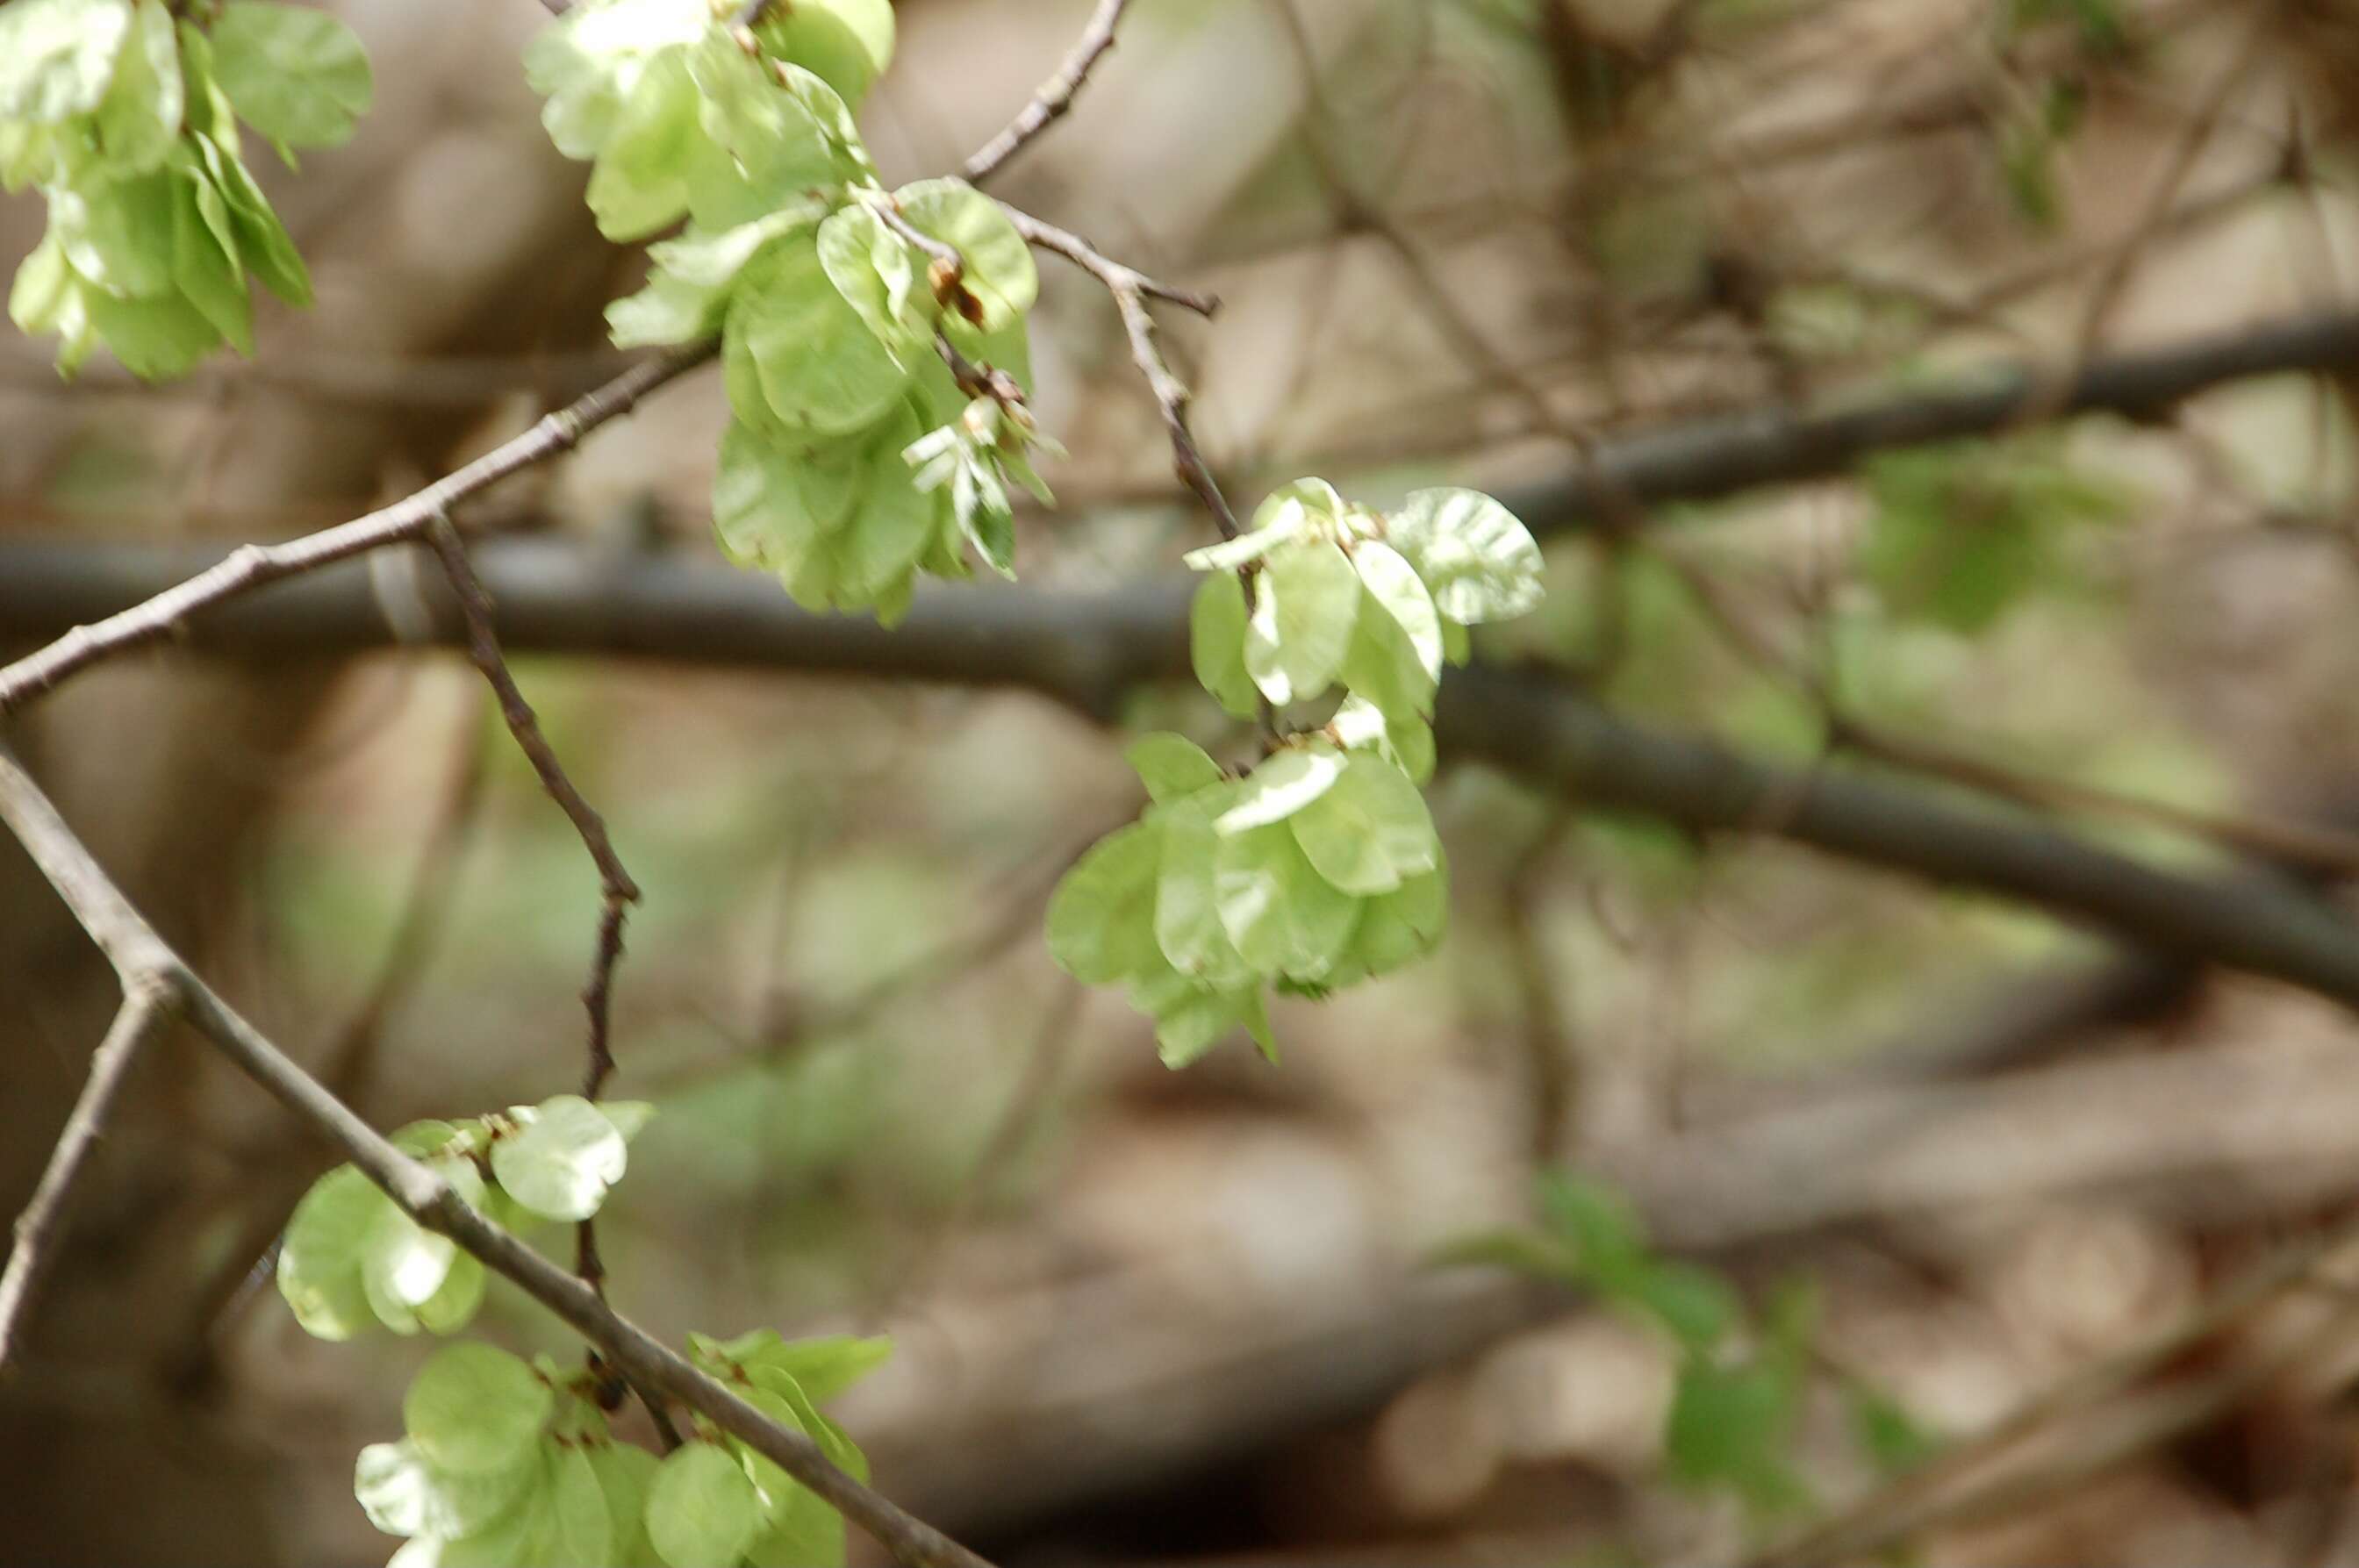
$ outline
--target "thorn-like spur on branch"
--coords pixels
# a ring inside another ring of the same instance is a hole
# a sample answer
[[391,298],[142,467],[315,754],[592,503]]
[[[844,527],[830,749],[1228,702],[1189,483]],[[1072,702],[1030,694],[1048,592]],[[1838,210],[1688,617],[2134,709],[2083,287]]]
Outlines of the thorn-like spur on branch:
[[87,666],[119,652],[167,637],[191,613],[268,583],[353,556],[421,537],[436,517],[501,481],[573,448],[592,430],[631,411],[641,398],[713,356],[717,343],[689,346],[640,362],[614,380],[539,421],[529,430],[399,503],[345,524],[278,545],[242,546],[211,570],[98,623],[75,628],[49,645],[0,668],[0,719]]
[[962,173],[970,182],[979,185],[987,180],[1041,133],[1071,111],[1076,95],[1102,57],[1114,47],[1116,30],[1130,0],[1100,0],[1092,18],[1054,75],[1042,84],[1012,122],[967,160]]
[[214,993],[146,923],[12,755],[0,749],[0,816],[124,979],[127,1011],[159,996],[174,1000],[184,1020],[252,1079],[340,1150],[411,1219],[453,1241],[576,1329],[635,1385],[690,1407],[764,1454],[879,1541],[904,1568],[989,1568],[983,1559],[834,1465],[810,1437],[771,1420],[611,1308],[591,1286],[545,1258],[463,1201],[442,1177],[398,1150]]
[[52,1151],[45,1172],[14,1228],[14,1244],[0,1280],[0,1376],[11,1370],[27,1325],[65,1233],[64,1217],[71,1191],[139,1054],[178,1010],[168,988],[145,983],[128,990],[114,1021],[92,1056],[89,1079]]

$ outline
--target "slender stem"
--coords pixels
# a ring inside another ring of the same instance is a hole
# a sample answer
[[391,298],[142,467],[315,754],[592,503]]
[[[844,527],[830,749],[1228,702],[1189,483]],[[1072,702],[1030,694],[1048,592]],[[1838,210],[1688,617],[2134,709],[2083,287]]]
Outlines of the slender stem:
[[969,158],[962,172],[969,181],[981,186],[1049,127],[1071,111],[1075,97],[1103,56],[1114,47],[1116,31],[1130,0],[1100,0],[1092,18],[1053,76],[1042,84],[1012,122]]
[[190,614],[273,581],[311,570],[343,558],[420,537],[458,503],[576,446],[590,431],[630,411],[641,398],[713,356],[718,345],[705,342],[642,362],[614,380],[539,421],[531,429],[404,500],[345,524],[283,544],[245,546],[210,570],[96,624],[75,628],[50,644],[0,668],[0,718],[5,718],[76,673],[113,654],[167,637]]
[[0,1281],[0,1372],[9,1368],[65,1234],[66,1205],[138,1055],[177,1011],[170,993],[160,988],[144,985],[127,991],[111,1027],[93,1054],[88,1081],[53,1149],[41,1179],[14,1228],[14,1245]]

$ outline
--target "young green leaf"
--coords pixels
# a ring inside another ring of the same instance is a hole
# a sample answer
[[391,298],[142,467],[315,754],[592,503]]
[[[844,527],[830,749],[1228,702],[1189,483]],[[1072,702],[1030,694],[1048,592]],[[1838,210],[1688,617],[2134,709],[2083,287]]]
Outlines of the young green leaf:
[[690,173],[700,149],[707,146],[701,123],[701,102],[683,53],[672,50],[653,59],[618,105],[598,153],[585,197],[603,235],[622,243],[657,232],[679,220],[690,207]]
[[318,1338],[346,1340],[372,1318],[362,1278],[362,1260],[383,1215],[400,1216],[391,1201],[354,1167],[341,1164],[314,1184],[291,1215],[279,1252],[277,1274],[277,1286],[300,1325]]
[[457,1538],[479,1533],[506,1516],[541,1478],[538,1451],[529,1452],[524,1461],[506,1469],[472,1474],[447,1472],[431,1464],[413,1440],[371,1444],[362,1450],[355,1464],[354,1494],[375,1528],[390,1534]]
[[543,1445],[550,1519],[546,1561],[552,1563],[592,1564],[608,1563],[619,1536],[597,1466],[579,1444],[559,1445],[545,1439]]
[[1259,977],[1241,955],[1223,921],[1216,879],[1216,863],[1223,841],[1213,825],[1213,815],[1227,803],[1228,785],[1199,793],[1161,810],[1162,843],[1155,904],[1155,935],[1165,958],[1189,983],[1207,989],[1224,990],[1250,985]]
[[[1426,677],[1429,690],[1440,675],[1444,652],[1440,620],[1432,596],[1408,559],[1379,540],[1359,540],[1352,549],[1352,559],[1368,596],[1384,618],[1395,623]],[[1371,619],[1364,606],[1363,620]]]
[[1276,705],[1315,697],[1332,682],[1343,665],[1359,611],[1363,588],[1348,557],[1331,540],[1306,537],[1271,552],[1256,579],[1255,600],[1248,622],[1244,651],[1245,667],[1261,692]]
[[959,178],[935,178],[904,186],[890,198],[911,227],[955,249],[963,262],[959,292],[944,319],[947,327],[985,333],[998,332],[1019,321],[1038,297],[1038,278],[1030,249],[999,204]]
[[52,188],[49,192],[50,227],[59,235],[66,260],[82,279],[115,298],[155,299],[171,295],[176,182],[169,175],[157,173]]
[[1221,837],[1215,862],[1216,896],[1223,926],[1243,957],[1258,974],[1317,982],[1329,972],[1346,944],[1360,913],[1358,903],[1318,875],[1287,827],[1280,823]]
[[481,1343],[461,1342],[443,1347],[426,1362],[409,1387],[403,1406],[406,1431],[426,1460],[439,1469],[464,1474],[505,1471],[528,1459],[556,1401],[552,1390],[530,1366],[508,1353]]
[[1125,751],[1125,757],[1141,779],[1153,801],[1164,804],[1223,782],[1225,774],[1209,754],[1181,735],[1161,732],[1142,737]]
[[814,1405],[828,1401],[883,1365],[892,1356],[892,1341],[881,1336],[823,1336],[793,1340],[784,1339],[775,1329],[760,1328],[723,1342],[693,1333],[689,1338],[695,1357],[712,1370],[738,1369],[785,1377]]
[[1158,941],[1156,919],[1163,835],[1158,824],[1141,821],[1119,828],[1087,851],[1060,881],[1046,914],[1049,952],[1058,965],[1084,984],[1107,984],[1165,963]]
[[748,56],[723,31],[710,32],[682,55],[697,95],[698,119],[705,138],[723,157],[690,171],[690,209],[701,225],[715,230],[748,222],[814,192],[834,192],[850,181],[870,179],[875,174],[842,98],[820,78],[794,64],[764,64]]
[[487,1284],[487,1270],[479,1260],[462,1250],[452,1261],[440,1290],[414,1309],[417,1325],[431,1334],[441,1336],[455,1333],[471,1322],[481,1306]]
[[1288,482],[1271,492],[1256,508],[1251,524],[1256,529],[1277,529],[1289,535],[1313,527],[1332,532],[1341,525],[1351,509],[1331,483],[1313,476]]
[[872,332],[898,357],[907,357],[925,345],[928,334],[925,316],[919,308],[919,265],[911,246],[889,228],[866,203],[855,202],[835,211],[819,225],[816,240],[820,264],[841,297],[858,312]]
[[238,159],[234,146],[218,145],[201,135],[194,139],[207,173],[221,192],[229,210],[240,255],[249,271],[282,300],[301,309],[314,302],[307,267],[280,221],[245,166]]
[[737,564],[789,576],[851,515],[864,470],[861,449],[852,442],[820,437],[777,439],[740,421],[734,421],[722,438],[712,503],[718,541],[725,557]]
[[1445,861],[1426,874],[1407,879],[1396,892],[1362,901],[1357,925],[1327,979],[1330,985],[1390,973],[1432,952],[1447,926],[1448,912]]
[[889,65],[896,43],[896,23],[890,0],[798,0],[793,5],[771,7],[756,30],[766,52],[808,69],[828,82],[848,105],[856,108],[872,85]]
[[1193,670],[1200,685],[1233,717],[1250,719],[1258,713],[1258,693],[1244,660],[1244,648],[1248,615],[1242,585],[1234,574],[1223,571],[1206,578],[1195,592],[1190,613],[1190,653]]
[[95,109],[107,92],[116,59],[133,23],[129,0],[15,0],[0,7],[0,117],[51,126]]
[[523,56],[528,85],[547,99],[542,118],[554,144],[565,157],[586,161],[595,157],[610,135],[623,105],[654,56],[698,40],[712,24],[711,8],[696,0],[581,0],[528,44]]
[[1165,1065],[1175,1070],[1187,1066],[1242,1028],[1247,1031],[1266,1059],[1276,1061],[1277,1052],[1260,985],[1256,982],[1223,990],[1201,987],[1168,968],[1150,981],[1134,981],[1130,993],[1134,1005],[1156,1020],[1158,1056]]
[[1535,608],[1541,598],[1543,563],[1537,545],[1522,524],[1499,503],[1476,492],[1460,489],[1432,489],[1411,492],[1400,512],[1387,517],[1386,537],[1424,580],[1440,614],[1463,625],[1519,616]]
[[1369,752],[1354,754],[1332,786],[1289,818],[1288,825],[1305,856],[1324,880],[1343,892],[1372,896],[1394,892],[1408,878],[1435,870],[1440,862],[1440,844],[1427,804],[1401,768]]
[[523,1123],[517,1133],[493,1144],[490,1159],[493,1173],[508,1195],[531,1211],[555,1220],[576,1221],[593,1217],[604,1200],[607,1192],[624,1174],[628,1155],[622,1133],[597,1108],[576,1095],[554,1097],[516,1119]]
[[1328,732],[1346,750],[1373,750],[1399,765],[1412,782],[1421,785],[1431,779],[1437,760],[1430,722],[1414,711],[1394,714],[1369,698],[1352,678],[1352,665],[1347,662],[1345,680],[1353,688],[1327,726]]
[[894,585],[913,575],[940,521],[937,499],[917,489],[902,454],[918,429],[918,415],[906,399],[896,405],[863,437],[864,467],[859,503],[850,518],[837,554],[841,579],[835,602],[846,609],[882,602]]
[[1604,1291],[1616,1292],[1636,1277],[1642,1266],[1647,1246],[1643,1226],[1622,1194],[1600,1181],[1562,1171],[1549,1171],[1538,1179],[1538,1199],[1542,1217],[1571,1247],[1587,1280]]
[[250,355],[254,350],[251,299],[227,203],[192,157],[175,164],[175,177],[180,187],[175,205],[173,238],[173,278],[182,295],[239,353]]
[[[770,249],[745,269],[727,315],[725,350],[734,359],[740,355],[752,373],[752,389],[744,385],[742,373],[730,377],[730,395],[741,420],[793,433],[840,434],[865,427],[892,407],[908,384],[908,373],[831,283],[818,257],[816,243],[795,235]],[[759,401],[748,407],[746,394],[758,388]]]
[[1336,748],[1321,741],[1283,750],[1262,762],[1229,793],[1233,802],[1215,821],[1215,828],[1225,837],[1285,820],[1315,802],[1337,784],[1346,771],[1347,760]]
[[1736,1292],[1721,1276],[1695,1266],[1673,1260],[1655,1260],[1630,1281],[1627,1300],[1659,1322],[1691,1354],[1703,1355],[1714,1350],[1742,1316]]
[[184,115],[185,88],[173,16],[163,0],[136,0],[130,32],[119,53],[113,80],[96,112],[95,127],[107,165],[121,173],[146,172],[159,165],[177,145]]
[[1776,1369],[1756,1364],[1724,1367],[1691,1358],[1681,1370],[1666,1431],[1666,1458],[1671,1476],[1690,1486],[1725,1485],[1736,1490],[1755,1511],[1769,1516],[1790,1511],[1809,1502],[1809,1493],[1785,1456],[1789,1432],[1799,1413],[1797,1388]]
[[231,0],[211,27],[216,79],[241,117],[281,148],[336,146],[350,139],[359,119],[372,105],[374,91],[370,64],[361,41],[342,21],[324,10],[252,0]]
[[648,1488],[646,1519],[647,1537],[661,1559],[672,1568],[702,1568],[736,1563],[761,1532],[764,1514],[756,1487],[735,1457],[724,1447],[708,1443],[691,1441],[662,1460]]
[[632,1444],[608,1442],[591,1444],[585,1451],[609,1511],[614,1563],[635,1565],[654,1562],[654,1548],[647,1536],[645,1525],[646,1500],[658,1465],[658,1456]]
[[385,1533],[404,1536],[421,1535],[429,1531],[429,1498],[436,1486],[436,1474],[424,1461],[412,1441],[365,1445],[355,1459],[354,1494],[374,1528]]

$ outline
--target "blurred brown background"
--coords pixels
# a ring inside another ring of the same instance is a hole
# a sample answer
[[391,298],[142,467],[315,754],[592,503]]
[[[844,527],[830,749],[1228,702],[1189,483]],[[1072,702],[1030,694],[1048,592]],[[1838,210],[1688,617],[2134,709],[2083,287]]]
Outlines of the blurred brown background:
[[[1778,822],[1703,838],[1446,760],[1433,796],[1454,866],[1453,932],[1436,961],[1323,1005],[1283,1004],[1281,1071],[1234,1047],[1173,1076],[1118,995],[1074,992],[1042,950],[1041,903],[1072,854],[1137,808],[1122,736],[1150,723],[1226,734],[1190,693],[1138,691],[1111,729],[1031,694],[549,656],[517,673],[646,890],[616,998],[617,1092],[661,1104],[603,1234],[618,1305],[658,1332],[852,1326],[894,1334],[897,1359],[842,1407],[887,1494],[1008,1563],[1732,1560],[1741,1521],[1659,1477],[1669,1352],[1625,1321],[1483,1271],[1421,1271],[1436,1244],[1522,1216],[1536,1163],[1564,1160],[1624,1183],[1661,1237],[1755,1287],[1801,1273],[1821,1289],[1825,1380],[1873,1379],[1935,1435],[1970,1434],[2062,1378],[2175,1322],[2267,1247],[2339,1222],[2359,1185],[2359,1028],[2335,1001],[2123,950],[2025,902],[1960,895],[1781,842]],[[2334,308],[2350,297],[2359,7],[2324,0],[1142,0],[1076,110],[995,189],[1159,276],[1223,296],[1215,322],[1168,321],[1207,452],[1236,502],[1310,471],[1377,499],[1445,479],[1512,490],[1571,471],[1582,441],[1930,385],[1998,359],[2053,367]],[[2125,806],[2154,801],[2242,824],[2359,822],[2350,415],[2333,373],[2245,377],[2137,421],[2099,415],[1650,514],[1643,546],[1595,528],[1552,536],[1550,602],[1484,651],[1561,666],[1614,711],[1800,767],[1883,740],[1882,771],[1938,800],[2001,785],[2096,840],[2175,869],[2229,874],[2239,837]],[[403,652],[255,661],[143,654],[86,676],[11,735],[157,924],[245,1011],[382,1125],[539,1098],[574,1082],[595,876],[457,657]],[[406,492],[612,373],[600,312],[637,264],[598,240],[516,63],[545,13],[529,0],[347,0],[380,83],[361,138],[272,188],[320,283],[316,313],[269,312],[258,358],[147,390],[103,365],[61,387],[38,343],[0,343],[0,546],[224,542],[301,533]],[[350,1497],[353,1451],[388,1433],[422,1345],[313,1343],[245,1274],[326,1153],[188,1038],[151,1056],[103,1150],[23,1378],[0,1393],[0,1554],[18,1562],[365,1563],[387,1553]],[[2309,1284],[2103,1400],[2022,1491],[1921,1538],[1933,1563],[2359,1562],[2345,1381],[2359,1327],[2334,1284]],[[1024,519],[1027,584],[1080,595],[1168,572],[1209,527],[1182,494],[1104,294],[1048,257],[1034,349],[1061,509]],[[864,124],[888,182],[952,168],[1021,103],[1082,26],[1087,0],[917,0]],[[474,524],[710,561],[706,491],[724,396],[708,373],[473,509]],[[0,1208],[28,1193],[114,1000],[114,980],[12,845],[0,847]],[[1797,1454],[1831,1502],[1868,1483],[1819,1422]],[[556,1325],[497,1289],[484,1331],[556,1349]],[[33,198],[0,202],[0,255],[21,256],[42,221]]]

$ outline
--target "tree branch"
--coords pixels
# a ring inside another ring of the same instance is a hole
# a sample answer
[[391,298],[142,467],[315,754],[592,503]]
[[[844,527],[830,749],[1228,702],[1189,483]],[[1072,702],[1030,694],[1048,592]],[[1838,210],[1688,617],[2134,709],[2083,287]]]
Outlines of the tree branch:
[[194,611],[241,595],[255,587],[423,535],[437,515],[512,475],[573,448],[587,433],[634,408],[639,399],[712,356],[716,346],[708,343],[673,351],[640,362],[614,380],[539,421],[529,430],[399,503],[345,524],[280,545],[243,546],[206,572],[93,625],[75,627],[49,646],[0,669],[0,719],[88,665],[114,654],[166,637]]
[[259,1086],[333,1143],[406,1214],[425,1227],[450,1238],[597,1345],[632,1381],[685,1403],[766,1456],[879,1541],[908,1568],[986,1568],[982,1559],[836,1467],[810,1438],[772,1421],[612,1309],[590,1285],[558,1267],[468,1205],[433,1170],[402,1153],[217,996],[140,917],[14,757],[0,750],[0,820],[15,832],[75,915],[122,974],[129,1000],[172,998],[190,1023]]
[[0,1281],[0,1372],[9,1371],[22,1335],[65,1233],[65,1207],[74,1185],[139,1054],[175,1013],[169,994],[146,986],[128,990],[114,1022],[92,1057],[89,1079],[54,1147],[39,1184],[14,1227],[14,1246]]
[[1012,122],[967,160],[963,177],[978,186],[985,182],[1041,133],[1070,112],[1076,95],[1102,57],[1114,47],[1116,30],[1130,0],[1100,0],[1094,14],[1054,75],[1042,84]]
[[[1839,765],[1802,771],[1748,758],[1707,740],[1629,723],[1548,676],[1479,666],[1452,673],[1441,687],[1437,731],[1448,752],[1496,765],[1597,808],[1668,819],[1696,830],[1780,837],[1855,861],[2022,902],[2159,953],[2268,975],[2359,1007],[2359,927],[2289,879],[2249,871],[2210,879],[2158,869],[2004,804],[1966,801]],[[801,612],[762,577],[660,556],[592,552],[544,542],[510,541],[482,550],[479,568],[495,594],[502,637],[516,649],[1032,689],[1109,722],[1133,687],[1188,676],[1187,582],[1164,580],[1095,596],[981,588],[920,593],[901,627]],[[361,570],[344,567],[291,582],[193,623],[188,640],[199,648],[275,656],[359,651],[396,642]],[[191,550],[13,545],[0,547],[0,635],[119,600],[204,559]],[[457,644],[464,630],[455,605],[437,600],[426,607],[433,640]]]
[[2058,392],[2052,373],[2027,362],[1992,365],[1941,390],[1863,398],[1848,408],[1797,415],[1781,405],[1596,442],[1589,470],[1498,492],[1499,498],[1538,532],[1592,527],[1625,497],[1640,503],[1716,499],[1756,486],[1827,478],[1876,451],[1994,434],[2013,428],[2034,409],[2052,417],[2103,411],[2150,421],[2185,399],[2214,385],[2269,374],[2325,371],[2359,364],[2359,310],[2284,317],[2155,348],[2094,359]]

